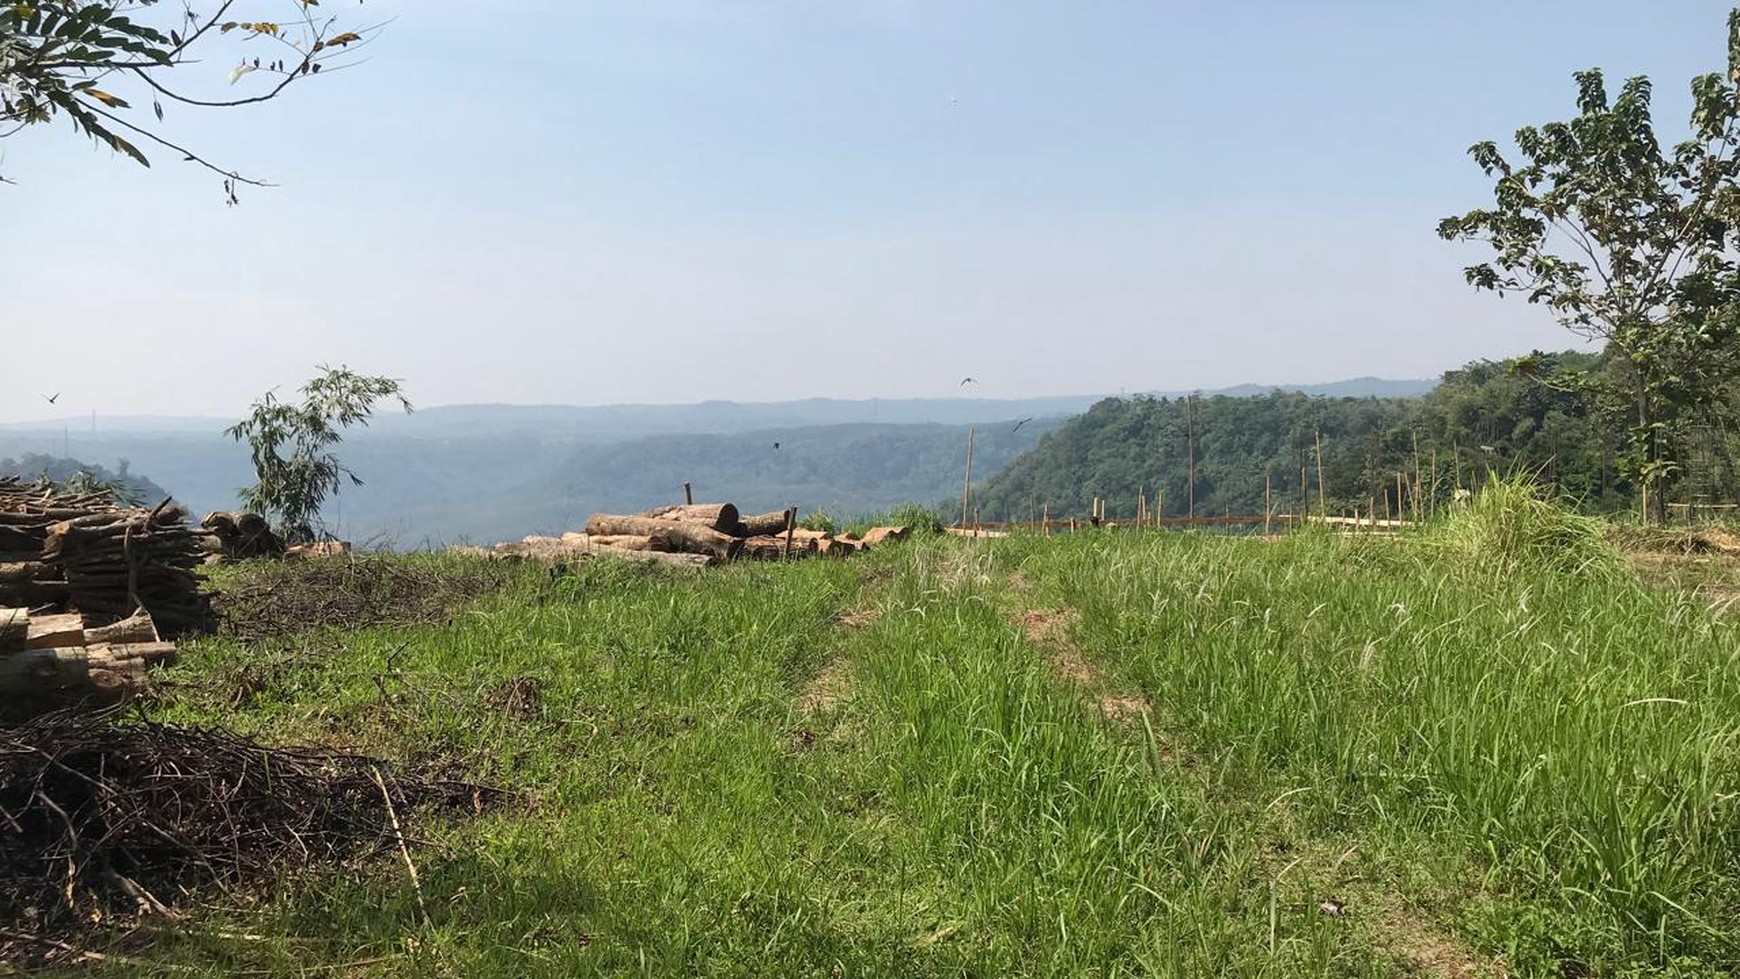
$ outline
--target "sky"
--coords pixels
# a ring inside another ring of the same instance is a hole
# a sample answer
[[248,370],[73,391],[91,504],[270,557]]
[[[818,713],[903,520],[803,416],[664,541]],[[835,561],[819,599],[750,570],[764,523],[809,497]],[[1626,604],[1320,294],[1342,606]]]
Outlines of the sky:
[[[0,279],[0,422],[97,415],[238,415],[265,390],[290,391],[323,363],[401,378],[418,405],[491,402],[586,404],[978,395],[1002,398],[1435,375],[1469,360],[1572,345],[1545,309],[1469,289],[1460,271],[1481,253],[1436,238],[1436,221],[1490,200],[1467,146],[1573,113],[1572,72],[1589,66],[1656,79],[1658,121],[1674,139],[1683,131],[1689,78],[1723,65],[1726,4],[1699,0],[1461,0],[1428,4],[1373,0],[930,0],[370,0],[326,5],[349,26],[386,25],[350,68],[306,80],[265,105],[216,111],[169,105],[161,125],[140,97],[128,118],[275,185],[225,207],[217,178],[163,151],[145,170],[55,123],[1,140]],[[227,47],[177,74],[196,92],[228,94],[228,70],[245,48]],[[242,0],[252,17],[270,18],[290,0]]]

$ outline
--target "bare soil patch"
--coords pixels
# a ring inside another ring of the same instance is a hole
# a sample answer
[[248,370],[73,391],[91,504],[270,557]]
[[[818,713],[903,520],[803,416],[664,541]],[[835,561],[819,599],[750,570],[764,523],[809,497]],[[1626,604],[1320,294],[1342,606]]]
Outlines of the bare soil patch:
[[1052,668],[1057,675],[1093,693],[1094,701],[1102,716],[1110,720],[1123,720],[1151,713],[1151,705],[1141,696],[1110,693],[1099,689],[1103,686],[1103,674],[1069,639],[1069,630],[1079,616],[1077,610],[1070,608],[1046,609],[1030,609],[1020,613],[1019,624],[1027,641],[1046,651]]
[[882,614],[880,609],[872,608],[864,608],[855,610],[843,611],[834,618],[837,624],[845,628],[852,629],[863,628],[879,620]]
[[542,682],[533,676],[516,676],[494,685],[484,691],[481,700],[485,705],[506,715],[521,720],[529,720],[542,714]]
[[1484,960],[1470,948],[1429,923],[1406,911],[1391,908],[1380,917],[1379,928],[1391,951],[1413,967],[1416,974],[1437,979],[1503,979],[1509,975],[1502,960]]
[[807,716],[829,713],[835,710],[850,696],[852,684],[851,663],[842,657],[830,662],[804,685],[796,700],[796,706],[799,712]]

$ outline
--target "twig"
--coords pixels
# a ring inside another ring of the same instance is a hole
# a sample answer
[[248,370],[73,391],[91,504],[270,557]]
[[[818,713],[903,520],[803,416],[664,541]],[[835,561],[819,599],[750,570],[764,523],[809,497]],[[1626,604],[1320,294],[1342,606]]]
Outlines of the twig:
[[389,792],[377,766],[371,766],[371,774],[381,794],[390,825],[413,886],[424,928],[431,926],[419,874],[411,856]]

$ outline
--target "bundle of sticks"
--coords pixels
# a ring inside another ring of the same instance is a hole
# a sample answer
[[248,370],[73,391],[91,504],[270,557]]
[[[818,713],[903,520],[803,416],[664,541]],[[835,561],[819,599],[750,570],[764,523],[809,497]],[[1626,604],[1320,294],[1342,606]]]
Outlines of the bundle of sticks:
[[559,537],[533,536],[518,542],[498,545],[488,553],[498,556],[552,559],[596,553],[636,560],[688,566],[708,566],[736,559],[773,560],[821,555],[843,556],[860,551],[884,540],[904,538],[906,527],[875,528],[862,535],[829,533],[797,527],[797,508],[744,517],[733,503],[668,505],[633,515],[595,514],[588,519],[583,533],[567,533]]
[[210,603],[192,569],[204,560],[198,532],[188,526],[186,510],[168,500],[151,509],[122,506],[106,495],[68,493],[47,485],[26,485],[13,478],[0,479],[0,607],[80,613],[98,625],[126,618],[142,608],[150,614],[160,632],[171,637],[206,623]]

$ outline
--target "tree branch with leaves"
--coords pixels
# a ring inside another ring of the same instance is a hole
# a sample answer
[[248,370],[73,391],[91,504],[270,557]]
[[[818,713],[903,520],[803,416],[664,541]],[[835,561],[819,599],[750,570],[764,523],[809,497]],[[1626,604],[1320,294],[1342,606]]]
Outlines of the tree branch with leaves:
[[[151,159],[139,143],[166,149],[222,176],[227,202],[236,203],[239,184],[266,186],[266,182],[213,162],[197,152],[125,115],[137,100],[149,99],[157,124],[166,122],[165,104],[207,108],[237,107],[272,100],[298,81],[345,65],[344,56],[365,43],[379,28],[344,29],[337,18],[319,13],[319,0],[224,0],[204,5],[188,0],[181,7],[152,0],[0,0],[0,140],[14,136],[33,126],[65,117],[77,131],[147,167]],[[220,80],[231,89],[267,80],[241,94],[217,94]],[[241,20],[275,10],[286,17],[281,20]]]
[[1573,334],[1605,344],[1611,369],[1561,378],[1627,414],[1631,449],[1626,465],[1644,491],[1649,514],[1664,517],[1667,493],[1681,474],[1681,449],[1692,422],[1735,409],[1730,394],[1740,332],[1736,309],[1740,280],[1736,236],[1740,229],[1740,9],[1728,23],[1728,72],[1701,75],[1690,84],[1694,102],[1688,137],[1666,151],[1656,136],[1649,79],[1634,76],[1610,99],[1599,69],[1576,74],[1578,115],[1567,121],[1522,128],[1514,137],[1520,156],[1515,163],[1492,142],[1477,143],[1469,152],[1494,185],[1494,205],[1441,221],[1438,233],[1446,239],[1487,243],[1496,257],[1466,269],[1467,282],[1481,290],[1523,294],[1530,303],[1544,304]]

